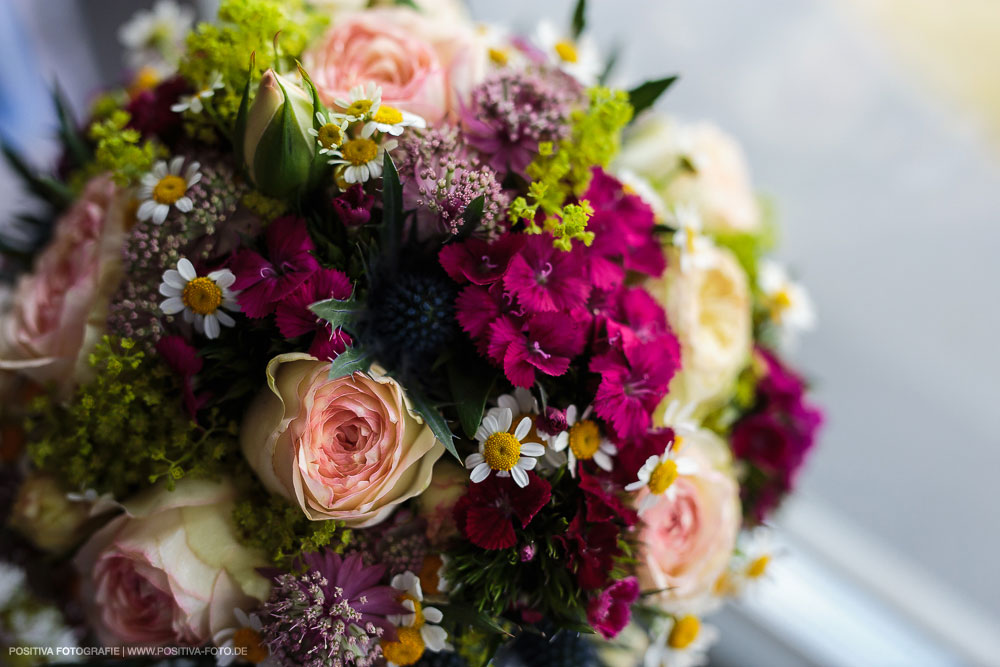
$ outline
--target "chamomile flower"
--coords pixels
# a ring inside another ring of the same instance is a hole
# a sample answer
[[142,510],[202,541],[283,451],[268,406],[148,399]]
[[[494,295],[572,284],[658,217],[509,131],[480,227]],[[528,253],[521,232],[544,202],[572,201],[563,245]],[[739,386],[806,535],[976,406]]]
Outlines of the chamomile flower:
[[382,176],[383,161],[385,152],[393,150],[397,145],[398,141],[392,140],[381,143],[373,139],[364,137],[358,137],[346,140],[341,146],[338,155],[327,162],[332,165],[343,165],[341,174],[344,181],[349,184],[366,182]]
[[349,99],[334,99],[335,105],[341,110],[336,114],[352,122],[356,122],[369,119],[381,107],[382,88],[371,82],[366,85],[356,85],[349,90]]
[[508,31],[501,26],[490,24],[479,24],[476,28],[476,35],[483,45],[487,55],[489,65],[496,70],[509,67],[519,67],[527,63],[527,58],[523,51],[514,44]]
[[206,84],[198,89],[195,93],[181,97],[178,102],[174,104],[170,107],[172,111],[179,113],[190,111],[197,114],[202,112],[204,108],[204,101],[209,99],[214,96],[215,91],[224,88],[222,73],[214,72]]
[[544,454],[546,448],[538,442],[522,442],[529,434],[532,428],[532,420],[530,416],[523,417],[513,433],[509,432],[513,418],[513,411],[508,408],[498,408],[486,414],[475,435],[479,443],[479,452],[466,457],[465,466],[471,470],[470,479],[476,484],[487,478],[492,470],[500,477],[512,476],[517,485],[523,488],[529,484],[528,471],[534,469],[538,457]]
[[196,329],[212,340],[218,337],[222,326],[233,327],[236,321],[222,308],[237,313],[241,310],[235,299],[235,293],[228,288],[235,282],[235,275],[228,269],[214,271],[205,276],[198,276],[193,264],[187,258],[182,258],[178,261],[176,269],[165,270],[159,289],[160,294],[168,298],[160,304],[160,308],[167,316],[183,312],[184,321],[193,322]]
[[193,207],[193,202],[187,195],[187,190],[201,180],[200,166],[199,162],[190,162],[182,172],[185,157],[177,156],[168,164],[164,161],[157,162],[151,171],[142,177],[138,196],[142,202],[137,211],[137,218],[141,221],[152,219],[155,224],[162,224],[168,215],[171,206],[182,212],[190,212]]
[[538,26],[533,41],[549,62],[577,80],[585,86],[595,85],[603,67],[602,61],[595,42],[590,35],[584,34],[576,38],[559,32],[551,21],[541,21]]
[[713,245],[711,239],[702,233],[702,218],[693,207],[684,205],[676,207],[673,217],[676,228],[671,241],[673,246],[678,249],[680,256],[680,268],[682,272],[686,272],[693,268],[710,268],[714,255],[705,251]]
[[639,504],[638,511],[641,515],[657,503],[662,495],[671,500],[676,496],[676,488],[675,483],[679,476],[692,474],[698,471],[698,466],[692,458],[679,456],[683,445],[683,438],[675,433],[674,440],[663,454],[650,456],[639,470],[637,474],[637,480],[625,486],[625,490],[630,492],[637,491],[645,487],[650,491]]
[[663,623],[656,638],[647,649],[644,655],[643,667],[697,667],[708,663],[707,650],[717,639],[719,633],[715,627],[702,624],[698,617],[691,615],[677,617],[670,617]]
[[382,103],[362,128],[361,136],[365,138],[371,137],[377,131],[394,136],[400,136],[406,127],[426,128],[426,122],[422,117]]
[[401,593],[397,599],[409,613],[400,615],[388,615],[388,620],[397,626],[397,639],[391,642],[383,641],[381,646],[385,658],[389,667],[400,667],[416,663],[427,650],[437,652],[452,648],[447,641],[447,632],[437,624],[444,618],[442,612],[436,608],[422,605],[424,600],[419,577],[409,570],[393,577],[390,585]]
[[125,23],[119,28],[118,37],[126,52],[125,58],[130,68],[138,70],[144,67],[153,67],[165,74],[176,61],[182,52],[183,41],[191,29],[195,16],[191,8],[183,6],[172,0],[161,0],[156,3],[151,11],[138,11]]
[[719,598],[737,596],[743,594],[749,584],[762,580],[769,574],[771,565],[776,555],[770,530],[764,527],[759,527],[751,531],[743,533],[740,537],[736,551],[727,568],[716,581],[713,587],[713,594]]
[[771,319],[779,328],[786,344],[794,342],[794,338],[798,333],[812,329],[817,321],[813,304],[808,294],[801,285],[791,280],[783,266],[771,259],[764,259],[760,262],[758,274],[758,286],[763,296]]
[[579,417],[576,405],[570,405],[566,410],[566,420],[568,427],[565,438],[560,437],[553,442],[553,447],[558,451],[566,450],[568,459],[570,474],[575,478],[577,465],[577,461],[592,460],[602,469],[611,472],[613,465],[612,457],[618,453],[615,445],[602,436],[600,428],[597,423],[589,418],[592,412],[592,406],[588,407]]
[[221,651],[217,654],[216,663],[219,667],[225,667],[234,663],[237,659],[265,667],[277,667],[280,663],[271,653],[265,642],[263,632],[263,625],[258,615],[254,613],[248,614],[241,609],[237,608],[233,610],[238,625],[218,631],[213,637],[213,641],[217,647],[228,650]]
[[321,111],[316,113],[316,118],[319,128],[309,128],[307,132],[316,138],[320,147],[318,153],[324,155],[340,155],[338,149],[346,139],[349,120],[339,117],[335,118]]

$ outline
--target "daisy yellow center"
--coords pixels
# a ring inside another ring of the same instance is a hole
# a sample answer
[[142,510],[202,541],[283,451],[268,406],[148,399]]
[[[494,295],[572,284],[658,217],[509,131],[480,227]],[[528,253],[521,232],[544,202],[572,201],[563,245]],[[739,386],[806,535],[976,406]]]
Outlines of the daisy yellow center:
[[168,205],[172,205],[178,200],[186,194],[187,184],[184,178],[173,174],[169,174],[165,176],[154,186],[152,196],[157,203]]
[[223,297],[222,289],[211,279],[207,277],[198,277],[186,283],[181,296],[183,304],[192,312],[202,315],[208,315],[215,312],[221,304]]
[[489,57],[493,63],[499,66],[503,66],[507,64],[509,60],[508,52],[504,49],[490,48],[488,52]]
[[676,620],[668,638],[668,644],[671,648],[679,650],[684,649],[691,645],[697,637],[700,631],[700,622],[698,618],[692,615],[687,615]]
[[332,123],[328,123],[319,128],[317,133],[319,142],[324,148],[329,149],[339,146],[343,141],[343,133],[341,129],[338,125]]
[[587,460],[592,459],[600,447],[601,439],[599,429],[596,423],[591,420],[584,420],[572,426],[569,432],[569,445],[576,458],[580,460]]
[[771,296],[771,308],[772,318],[780,321],[783,314],[791,305],[791,297],[787,289],[782,289]]
[[409,594],[403,594],[398,597],[397,600],[400,604],[407,600],[411,601],[414,606],[414,619],[411,627],[418,629],[424,625],[425,621],[422,609],[422,603],[416,598]]
[[374,115],[373,120],[378,123],[394,125],[402,122],[403,118],[402,113],[397,109],[393,107],[385,105],[382,105]]
[[697,237],[697,231],[690,227],[685,227],[685,249],[687,253],[692,254],[695,252],[695,241]]
[[244,627],[237,630],[233,636],[233,645],[242,658],[253,664],[258,664],[268,658],[270,654],[267,648],[263,643],[260,634],[253,629]]
[[362,116],[367,114],[370,110],[373,104],[371,100],[364,99],[362,100],[358,100],[349,105],[346,109],[346,114],[353,116]]
[[513,434],[506,432],[498,432],[491,435],[485,440],[483,453],[484,459],[491,469],[499,471],[509,471],[515,466],[520,457],[521,443]]
[[678,476],[677,463],[672,459],[666,459],[658,464],[652,472],[648,483],[648,487],[653,494],[659,495],[665,492],[676,480]]
[[571,63],[576,63],[578,60],[578,53],[574,44],[568,40],[561,40],[555,44],[554,48],[557,54],[564,62]]
[[765,574],[770,562],[770,555],[765,554],[752,561],[747,567],[746,572],[746,576],[752,579],[756,579],[759,578]]
[[143,91],[150,90],[155,87],[160,80],[160,76],[158,72],[155,68],[148,66],[143,66],[136,74],[132,80],[130,87],[130,92],[135,95]]
[[397,632],[397,640],[390,642],[383,641],[381,645],[384,658],[389,661],[401,666],[413,665],[422,657],[425,650],[425,645],[418,629],[411,627],[398,627]]
[[733,588],[733,584],[730,576],[727,572],[723,572],[716,580],[713,586],[713,593],[717,596],[724,596],[729,594]]
[[373,140],[366,138],[358,138],[347,141],[342,148],[342,152],[345,159],[351,164],[355,166],[366,164],[374,160],[378,154],[378,146]]

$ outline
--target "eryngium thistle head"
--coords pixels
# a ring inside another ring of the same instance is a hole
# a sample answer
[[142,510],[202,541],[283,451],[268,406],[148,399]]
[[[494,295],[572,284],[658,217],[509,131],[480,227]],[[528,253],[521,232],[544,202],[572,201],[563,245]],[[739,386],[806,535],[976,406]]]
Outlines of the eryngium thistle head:
[[450,342],[456,333],[454,313],[455,290],[452,282],[442,276],[419,273],[403,273],[393,281],[382,286],[372,303],[373,318],[371,335],[378,341],[378,356],[394,369],[419,367],[433,360],[432,356]]

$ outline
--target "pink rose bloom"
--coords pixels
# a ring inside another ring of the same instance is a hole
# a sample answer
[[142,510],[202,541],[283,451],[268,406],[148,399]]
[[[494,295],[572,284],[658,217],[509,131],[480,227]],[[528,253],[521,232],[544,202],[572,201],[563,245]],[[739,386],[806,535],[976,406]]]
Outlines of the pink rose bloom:
[[420,115],[431,124],[457,112],[457,95],[469,90],[482,78],[485,68],[485,47],[464,24],[457,22],[443,35],[443,29],[410,8],[382,8],[353,14],[337,21],[315,47],[305,53],[304,62],[323,102],[336,108],[336,100],[349,100],[349,91],[354,86],[374,83],[382,87],[382,103]]
[[33,272],[20,278],[14,294],[12,308],[0,322],[0,370],[15,371],[41,384],[55,382],[65,389],[71,388],[75,376],[78,359],[85,360],[89,349],[103,332],[108,300],[118,285],[121,247],[123,239],[125,202],[108,176],[101,176],[90,181],[80,197],[56,223],[52,240],[36,259]]
[[88,619],[92,621],[101,641],[107,645],[200,645],[210,640],[214,633],[237,624],[233,609],[254,607],[269,596],[270,582],[256,571],[268,563],[261,552],[248,549],[237,541],[231,519],[235,495],[232,485],[184,478],[171,493],[160,485],[125,503],[126,511],[92,536],[73,561],[82,578],[82,592]]
[[332,380],[328,378],[330,363],[301,353],[278,355],[267,367],[268,385],[247,412],[241,431],[241,445],[245,456],[267,488],[297,503],[310,520],[338,519],[353,527],[369,527],[386,519],[397,505],[422,493],[430,483],[434,464],[444,450],[429,428],[411,408],[400,385],[388,377],[360,372]]
[[[700,431],[695,435],[685,438],[685,448],[680,455],[697,463],[697,471],[680,475],[674,483],[674,492],[661,495],[657,503],[641,514],[639,541],[642,548],[637,574],[643,591],[666,589],[657,598],[667,610],[679,613],[687,612],[709,596],[716,581],[727,565],[734,549],[741,522],[738,485],[729,469],[729,457],[725,443],[709,432]],[[638,504],[650,492],[644,487],[637,498]]]

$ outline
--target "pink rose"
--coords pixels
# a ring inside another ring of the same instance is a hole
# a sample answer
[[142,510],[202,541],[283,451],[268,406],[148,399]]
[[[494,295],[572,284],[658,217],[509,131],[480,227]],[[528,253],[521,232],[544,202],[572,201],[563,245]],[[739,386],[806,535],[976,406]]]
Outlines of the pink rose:
[[82,578],[82,592],[88,615],[103,643],[141,645],[200,645],[210,640],[214,633],[236,624],[234,609],[251,607],[268,597],[270,584],[256,569],[268,564],[262,553],[247,548],[237,541],[231,519],[236,493],[231,485],[186,478],[178,482],[173,492],[158,486],[124,504],[126,511],[92,536],[73,561]]
[[[717,579],[726,567],[733,552],[741,521],[738,485],[731,472],[725,443],[707,431],[698,431],[696,435],[686,437],[681,455],[696,464],[696,470],[688,474],[681,474],[674,483],[673,493],[664,493],[656,504],[642,513],[639,540],[642,550],[637,574],[643,590],[663,590],[658,597],[665,608],[682,614],[710,594]],[[644,487],[637,500],[640,504],[649,491]]]
[[109,297],[118,285],[121,247],[123,241],[125,201],[109,177],[101,176],[90,181],[80,197],[56,223],[52,240],[36,259],[33,272],[20,278],[14,295],[12,308],[0,322],[0,369],[17,372],[41,384],[55,382],[65,389],[71,388],[79,358],[84,369],[87,352],[103,331]]
[[317,46],[304,55],[305,64],[323,102],[334,107],[336,99],[347,100],[352,87],[372,82],[382,87],[382,103],[420,115],[433,124],[458,109],[454,94],[466,92],[481,78],[485,69],[485,48],[474,37],[473,31],[460,22],[449,24],[448,34],[414,10],[406,8],[383,8],[353,14],[337,21]]
[[327,377],[331,364],[304,354],[284,354],[274,358],[267,367],[268,387],[248,409],[241,431],[241,446],[246,457],[267,488],[299,504],[310,520],[337,519],[353,527],[368,527],[386,519],[397,505],[423,492],[430,483],[434,464],[444,450],[429,427],[413,412],[399,384],[387,377],[359,372],[332,380]]

